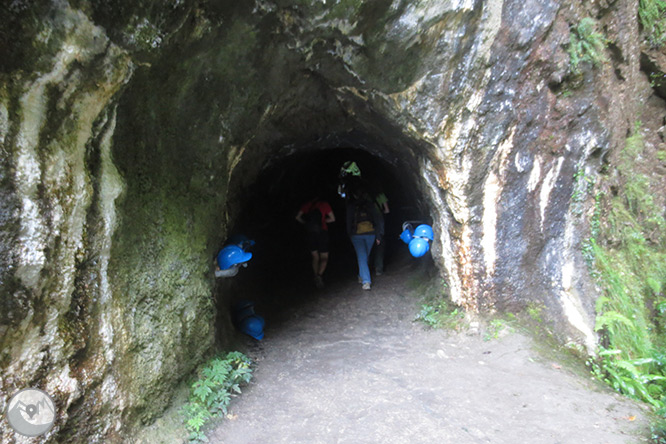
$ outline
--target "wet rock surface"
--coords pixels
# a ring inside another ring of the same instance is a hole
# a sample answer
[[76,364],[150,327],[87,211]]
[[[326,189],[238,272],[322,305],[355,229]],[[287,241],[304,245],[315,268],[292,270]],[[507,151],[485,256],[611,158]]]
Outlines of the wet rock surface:
[[406,285],[409,274],[394,272],[375,279],[372,291],[363,291],[355,281],[347,279],[321,291],[305,290],[310,301],[286,311],[268,323],[265,339],[258,344],[250,344],[247,353],[257,362],[253,381],[230,406],[229,416],[209,436],[211,442],[232,444],[277,443],[428,443],[437,442],[514,444],[523,442],[572,444],[587,443],[627,444],[637,442],[646,427],[646,409],[612,392],[564,364],[536,352],[531,339],[516,332],[485,342],[482,336],[428,329],[414,320],[420,299]]

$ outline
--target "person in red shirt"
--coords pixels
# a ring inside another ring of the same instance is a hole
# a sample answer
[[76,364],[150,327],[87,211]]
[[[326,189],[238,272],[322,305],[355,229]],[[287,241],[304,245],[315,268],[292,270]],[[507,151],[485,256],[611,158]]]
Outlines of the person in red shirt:
[[296,220],[305,226],[307,234],[308,245],[312,258],[312,266],[315,284],[319,289],[324,287],[322,276],[327,266],[329,255],[329,242],[328,223],[335,222],[335,216],[329,203],[317,197],[302,205],[296,216]]

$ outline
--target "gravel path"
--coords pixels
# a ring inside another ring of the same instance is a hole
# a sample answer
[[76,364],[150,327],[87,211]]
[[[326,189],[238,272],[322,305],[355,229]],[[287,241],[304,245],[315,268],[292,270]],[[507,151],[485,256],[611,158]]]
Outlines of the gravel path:
[[361,444],[365,443],[548,444],[621,444],[645,442],[647,420],[645,408],[625,399],[534,351],[530,339],[515,332],[498,339],[485,342],[482,336],[428,329],[413,321],[419,302],[406,287],[406,276],[396,273],[378,277],[371,292],[363,292],[355,281],[340,282],[322,291],[313,291],[308,302],[286,310],[267,324],[266,339],[246,350],[257,364],[252,382],[231,405],[230,414],[209,436],[211,442],[230,444],[316,443]]

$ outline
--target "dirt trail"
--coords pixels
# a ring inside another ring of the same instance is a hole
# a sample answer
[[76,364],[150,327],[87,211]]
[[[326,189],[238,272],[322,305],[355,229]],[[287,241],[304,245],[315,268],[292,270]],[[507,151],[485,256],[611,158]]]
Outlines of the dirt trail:
[[426,329],[422,324],[413,322],[419,303],[405,286],[406,275],[396,273],[378,277],[371,292],[363,292],[355,281],[341,282],[319,292],[312,291],[312,301],[281,313],[281,318],[268,323],[265,340],[246,351],[258,363],[253,380],[241,397],[232,402],[229,419],[223,421],[209,436],[211,442],[230,444],[316,443],[362,444],[366,443],[547,444],[622,444],[645,442],[647,420],[644,408],[537,354],[532,348],[530,339],[516,333],[486,342],[482,336]]

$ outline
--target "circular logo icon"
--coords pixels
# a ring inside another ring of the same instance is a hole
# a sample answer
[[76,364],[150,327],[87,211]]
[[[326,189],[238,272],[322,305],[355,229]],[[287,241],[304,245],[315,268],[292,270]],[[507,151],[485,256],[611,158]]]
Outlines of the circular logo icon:
[[10,426],[18,433],[25,436],[32,437],[43,435],[51,429],[55,420],[55,405],[53,401],[47,393],[41,390],[33,388],[28,388],[20,391],[11,398],[8,404],[6,415]]

